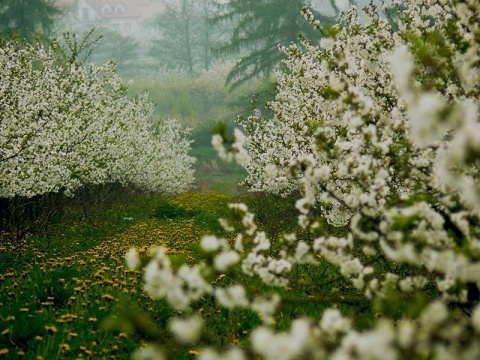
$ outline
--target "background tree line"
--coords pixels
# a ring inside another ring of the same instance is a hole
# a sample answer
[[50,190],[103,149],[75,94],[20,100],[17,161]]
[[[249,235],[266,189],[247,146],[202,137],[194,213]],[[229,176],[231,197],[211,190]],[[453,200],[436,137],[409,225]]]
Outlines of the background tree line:
[[[123,36],[106,28],[97,29],[97,35],[103,38],[98,41],[90,59],[98,63],[113,59],[117,62],[118,72],[132,75],[131,70],[143,58],[154,72],[160,69],[185,71],[189,76],[207,71],[215,64],[222,62],[228,62],[233,64],[227,78],[227,83],[235,87],[253,78],[268,78],[284,56],[278,49],[279,45],[283,46],[292,43],[299,45],[299,35],[316,42],[319,38],[318,32],[314,32],[299,12],[305,2],[298,0],[266,0],[262,1],[244,0],[219,1],[215,0],[167,0],[164,12],[160,13],[147,25],[154,33],[154,37],[147,45],[143,45],[131,37]],[[62,29],[62,21],[69,9],[56,4],[56,0],[1,0],[0,5],[0,31],[3,37],[14,36],[31,42],[37,39],[46,41],[59,36]],[[333,13],[326,15],[318,11],[313,12],[324,24],[333,24],[341,10],[334,0],[327,0]],[[84,34],[88,33],[92,29],[84,29]],[[308,0],[306,6],[313,5]]]

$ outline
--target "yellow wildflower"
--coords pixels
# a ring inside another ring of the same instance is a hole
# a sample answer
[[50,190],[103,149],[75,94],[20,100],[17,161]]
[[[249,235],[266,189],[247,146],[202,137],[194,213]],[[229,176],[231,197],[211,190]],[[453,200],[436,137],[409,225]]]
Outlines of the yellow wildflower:
[[58,331],[56,327],[54,326],[45,326],[45,328],[49,333],[53,334],[57,332]]

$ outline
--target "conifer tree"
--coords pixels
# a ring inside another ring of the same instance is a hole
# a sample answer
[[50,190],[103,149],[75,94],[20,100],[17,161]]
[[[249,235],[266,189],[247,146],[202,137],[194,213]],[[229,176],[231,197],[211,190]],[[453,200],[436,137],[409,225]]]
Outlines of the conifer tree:
[[55,6],[55,0],[2,0],[0,4],[0,33],[4,36],[15,36],[23,39],[32,40],[35,38],[45,39],[50,36],[53,28],[56,16],[60,15],[61,11]]
[[214,31],[207,22],[207,19],[212,16],[214,11],[213,0],[178,0],[180,1],[169,0],[164,12],[158,15],[152,25],[157,36],[151,45],[151,54],[161,67],[182,69],[187,71],[191,75],[198,70],[202,69],[208,71],[213,60],[212,55],[210,50],[213,44],[218,38],[221,31]]
[[167,2],[166,10],[155,19],[154,27],[158,35],[157,39],[153,43],[151,50],[152,54],[156,59],[159,64],[171,68],[178,67],[187,70],[189,74],[193,74],[195,61],[194,44],[194,38],[199,21],[199,17],[195,8],[195,2],[191,0],[182,0],[177,3]]
[[[241,55],[229,75],[226,81],[235,87],[250,79],[260,76],[267,77],[280,62],[284,55],[280,52],[278,47],[288,45],[292,42],[299,45],[299,38],[300,34],[312,41],[319,40],[319,35],[303,17],[300,10],[305,5],[310,6],[310,1],[294,0],[232,0],[225,3],[218,3],[218,12],[211,20],[213,24],[232,22],[233,29],[227,42],[215,48],[215,53],[222,55]],[[339,11],[334,0],[330,0],[331,6],[336,12],[332,15],[325,15],[315,12],[316,17],[324,24],[334,24]]]

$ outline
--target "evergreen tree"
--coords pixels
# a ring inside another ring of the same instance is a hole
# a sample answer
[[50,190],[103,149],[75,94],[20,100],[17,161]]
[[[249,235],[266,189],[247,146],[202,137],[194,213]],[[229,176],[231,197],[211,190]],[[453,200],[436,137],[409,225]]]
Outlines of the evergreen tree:
[[101,64],[113,59],[116,66],[116,72],[121,75],[132,74],[139,69],[140,43],[131,36],[125,36],[120,33],[104,27],[104,28],[95,29],[94,35],[96,38],[91,49],[91,56],[89,56],[88,61],[97,64]]
[[192,74],[199,69],[208,70],[211,66],[213,59],[211,51],[212,43],[214,43],[223,32],[212,29],[207,20],[214,14],[215,9],[213,0],[169,0],[167,4],[165,11],[157,16],[153,24],[157,37],[152,43],[151,50],[151,55],[155,58],[157,63],[162,67],[173,68],[180,68],[185,70]]
[[56,16],[60,15],[61,11],[55,6],[55,0],[0,0],[0,33],[4,36],[15,36],[23,39],[32,40],[35,38],[45,39],[50,37]]
[[194,0],[181,0],[177,2],[169,1],[164,12],[158,15],[154,23],[154,27],[158,35],[157,39],[153,41],[151,52],[156,59],[158,63],[169,68],[182,68],[187,70],[189,74],[193,74],[195,60],[194,43],[194,39],[199,23],[199,16],[197,12]]
[[199,56],[199,60],[203,63],[203,67],[205,71],[209,70],[213,61],[213,55],[211,50],[212,44],[219,40],[219,34],[223,34],[223,31],[212,31],[214,30],[208,22],[208,19],[212,17],[215,11],[214,4],[212,0],[199,0],[200,11],[202,15],[202,20],[200,25],[199,34],[199,45],[200,49]]
[[[288,45],[292,42],[298,44],[299,34],[313,41],[318,39],[319,35],[303,17],[301,13],[302,6],[311,4],[300,0],[231,0],[226,3],[218,3],[218,12],[211,20],[213,24],[228,22],[232,23],[233,30],[228,41],[215,49],[215,53],[222,55],[241,55],[239,59],[229,74],[226,81],[235,87],[254,77],[261,76],[267,77],[284,56],[278,47]],[[324,24],[333,24],[337,18],[339,10],[334,0],[330,0],[331,6],[335,11],[334,15],[324,15],[314,12],[317,18]]]

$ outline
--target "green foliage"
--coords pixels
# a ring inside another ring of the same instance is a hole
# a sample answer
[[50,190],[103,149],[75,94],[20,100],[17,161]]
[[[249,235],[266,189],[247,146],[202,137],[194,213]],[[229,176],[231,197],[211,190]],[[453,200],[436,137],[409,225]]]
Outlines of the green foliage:
[[412,294],[407,294],[398,290],[393,285],[389,290],[384,299],[382,299],[375,304],[375,309],[378,314],[388,314],[397,320],[403,318],[414,318],[418,317],[428,304],[430,298],[426,293],[416,292]]
[[285,197],[270,195],[263,193],[258,193],[253,195],[244,195],[239,198],[239,201],[245,203],[251,211],[256,214],[256,220],[261,229],[266,232],[269,238],[274,239],[278,239],[284,233],[289,233],[295,230],[300,231],[297,222],[298,210],[294,207],[295,201],[295,197],[293,194]]
[[158,15],[152,23],[152,27],[156,33],[156,37],[151,46],[150,52],[156,63],[160,68],[165,67],[169,69],[179,69],[187,71],[189,75],[192,75],[200,70],[208,71],[214,59],[211,53],[210,48],[217,39],[219,35],[219,31],[214,31],[207,23],[207,18],[211,16],[212,8],[212,0],[195,1],[189,0],[167,1],[165,11]]
[[218,222],[218,214],[202,210],[189,210],[177,204],[170,202],[165,199],[158,204],[152,215],[153,218],[161,220],[184,220],[193,219],[195,224],[200,228],[207,229],[209,230],[203,234],[211,233],[216,234],[223,233],[223,229]]
[[55,0],[3,0],[0,4],[0,33],[4,36],[13,36],[30,41],[32,41],[36,38],[43,40],[48,40],[51,36],[52,30],[55,19],[62,13],[55,4]]
[[152,216],[158,219],[166,219],[170,220],[177,219],[186,219],[191,218],[195,216],[195,212],[186,210],[179,206],[166,201],[164,201],[159,204],[155,210]]
[[138,63],[139,55],[139,44],[133,37],[125,36],[107,28],[93,28],[86,32],[70,33],[64,33],[60,41],[65,43],[70,54],[66,54],[71,61],[80,61],[86,63],[102,64],[110,61],[114,61],[116,66],[115,69],[118,74],[123,77],[131,76],[135,75],[133,70],[136,69],[134,65]]
[[63,57],[71,64],[78,61],[82,62],[86,62],[89,58],[93,52],[95,45],[101,40],[102,36],[100,35],[97,36],[95,27],[93,28],[79,39],[77,35],[73,33],[65,32],[60,40],[65,42],[66,47],[58,47],[58,51],[62,53]]
[[233,109],[228,109],[227,93],[220,82],[210,80],[206,77],[190,77],[184,74],[174,73],[165,73],[159,79],[153,80],[140,79],[133,82],[129,89],[131,94],[137,94],[140,92],[147,91],[149,95],[149,100],[156,104],[155,115],[158,118],[164,118],[173,117],[179,119],[183,124],[192,128],[197,131],[214,123],[219,117],[223,118],[234,117]]
[[[196,172],[196,185],[201,191],[212,192],[216,192],[228,195],[238,195],[246,190],[239,185],[246,175],[244,168],[234,162],[227,162],[218,158],[216,150],[210,145],[209,146],[193,147],[189,154],[197,159],[195,166]],[[208,133],[210,139],[212,134]],[[232,132],[227,130],[227,133]]]
[[174,118],[179,120],[183,126],[191,128],[194,141],[193,147],[210,147],[212,132],[212,128],[220,121],[225,122],[228,131],[234,127],[234,120],[238,114],[248,115],[251,111],[251,96],[256,90],[258,83],[253,83],[233,93],[229,92],[224,83],[225,79],[223,70],[219,68],[218,72],[207,73],[201,76],[189,76],[178,72],[164,73],[157,79],[136,79],[128,88],[130,96],[147,91],[149,100],[156,105],[154,115],[156,119]]
[[[306,4],[302,1],[280,0],[257,1],[253,0],[233,0],[220,5],[217,13],[211,20],[214,24],[229,23],[233,27],[228,41],[214,49],[215,53],[221,55],[240,54],[240,58],[227,77],[227,82],[234,87],[238,86],[251,79],[259,77],[268,77],[274,68],[279,65],[284,56],[278,49],[279,46],[289,46],[292,42],[299,44],[299,34],[313,41],[318,40],[320,33],[314,30],[302,16],[300,10]],[[335,18],[316,13],[317,17],[326,24],[332,24]],[[334,4],[334,9],[338,9]]]
[[[46,273],[37,265],[32,270],[29,277],[32,279],[33,287],[32,291],[35,295],[35,298],[40,302],[46,302],[51,300],[53,304],[59,308],[63,308],[67,306],[67,303],[70,297],[75,294],[71,285],[73,278],[80,275],[80,273],[77,269],[69,267],[65,265],[61,266]],[[64,278],[64,281],[59,280]]]

